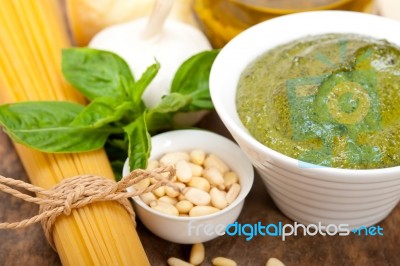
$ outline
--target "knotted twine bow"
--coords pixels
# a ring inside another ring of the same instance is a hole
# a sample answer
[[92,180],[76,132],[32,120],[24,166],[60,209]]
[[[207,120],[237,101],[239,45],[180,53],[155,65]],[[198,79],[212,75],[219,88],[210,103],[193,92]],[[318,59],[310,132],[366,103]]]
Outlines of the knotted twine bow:
[[[159,187],[166,185],[178,190],[180,189],[171,181],[175,174],[175,169],[171,166],[165,166],[149,171],[147,170],[137,169],[121,179],[118,183],[106,178],[92,175],[82,175],[66,179],[50,189],[46,190],[23,181],[5,177],[0,175],[0,190],[29,202],[40,205],[39,214],[19,222],[7,223],[0,223],[0,229],[19,228],[23,228],[40,221],[44,230],[46,238],[55,251],[56,250],[53,238],[53,226],[58,216],[62,214],[69,216],[72,210],[82,207],[95,202],[110,201],[116,201],[123,205],[127,211],[131,216],[134,223],[136,225],[134,212],[128,198],[136,196],[153,191]],[[157,182],[143,189],[129,192],[125,190],[147,178],[154,178]],[[35,193],[39,196],[33,197],[10,187],[18,187]]]

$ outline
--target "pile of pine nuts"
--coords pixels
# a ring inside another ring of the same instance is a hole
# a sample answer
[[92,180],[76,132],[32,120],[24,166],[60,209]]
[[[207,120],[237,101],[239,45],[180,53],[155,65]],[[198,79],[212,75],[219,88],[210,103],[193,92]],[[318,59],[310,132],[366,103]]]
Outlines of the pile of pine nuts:
[[[238,175],[228,167],[226,163],[215,154],[208,154],[204,151],[199,149],[195,149],[188,152],[172,152],[164,154],[159,160],[150,160],[147,169],[151,170],[160,166],[173,165],[177,171],[173,181],[179,189],[178,191],[168,186],[162,186],[151,192],[140,195],[141,200],[152,208],[159,211],[173,216],[192,217],[207,215],[220,211],[230,205],[238,196],[241,188]],[[138,190],[146,187],[155,182],[155,180],[145,179],[133,186]]]
[[[201,243],[195,243],[192,247],[190,254],[189,260],[188,262],[178,258],[174,257],[170,257],[167,262],[169,266],[190,266],[199,265],[203,263],[205,259],[205,246]],[[221,257],[216,257],[211,260],[212,265],[217,266],[237,266],[237,263],[233,260],[229,258]],[[286,266],[281,261],[277,259],[272,257],[266,262],[266,266]]]

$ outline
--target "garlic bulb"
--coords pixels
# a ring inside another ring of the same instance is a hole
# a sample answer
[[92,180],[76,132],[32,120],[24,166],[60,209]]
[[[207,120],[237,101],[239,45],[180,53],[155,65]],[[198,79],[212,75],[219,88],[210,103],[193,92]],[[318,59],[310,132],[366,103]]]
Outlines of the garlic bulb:
[[194,54],[211,49],[211,45],[203,33],[196,28],[185,23],[166,19],[173,2],[172,0],[157,0],[152,13],[150,17],[139,19],[129,22],[108,27],[97,34],[89,43],[89,47],[113,52],[124,58],[130,67],[136,79],[138,79],[146,69],[157,60],[161,66],[160,70],[155,78],[148,87],[143,95],[143,99],[147,107],[152,108],[160,101],[162,96],[169,93],[171,83],[176,71],[183,62]]

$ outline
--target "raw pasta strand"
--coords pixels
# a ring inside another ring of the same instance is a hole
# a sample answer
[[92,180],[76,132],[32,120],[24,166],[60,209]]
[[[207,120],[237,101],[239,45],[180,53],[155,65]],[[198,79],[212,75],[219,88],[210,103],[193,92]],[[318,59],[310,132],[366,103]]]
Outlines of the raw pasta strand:
[[[65,100],[85,103],[85,99],[64,80],[61,73],[61,50],[70,44],[57,0],[14,0],[12,1],[0,1],[0,103],[8,103],[33,100]],[[63,265],[130,265],[135,266],[150,265],[130,216],[122,206],[115,202],[102,202],[92,204],[73,211],[70,216],[60,216],[55,223],[53,234],[55,244]],[[98,175],[113,179],[113,173],[104,150],[74,154],[53,154],[43,153],[15,143],[15,147],[30,179],[33,184],[48,189],[58,183],[63,179],[83,174],[89,174]]]
[[[9,71],[0,72],[0,89],[2,88],[17,87],[22,87],[19,80],[11,79],[11,77],[15,74],[12,74],[13,68],[8,62],[9,62],[7,58],[3,53],[3,50],[0,49],[0,69],[5,69]],[[24,91],[14,92],[6,90],[2,90],[2,96],[4,99],[4,103],[6,103],[8,98],[9,99],[17,99],[19,102],[23,99],[28,98],[27,97]]]
[[[43,55],[44,54],[35,53],[36,50],[40,49],[40,42],[44,39],[30,38],[28,40],[29,42],[30,54],[35,57],[35,61],[40,62],[34,69],[40,70],[40,75],[37,76],[37,79],[41,79],[41,85],[45,84],[49,87],[60,86],[57,81],[57,75],[54,74],[54,71],[48,71],[49,64],[44,63],[49,59],[41,58],[41,56],[48,56],[47,54]],[[32,13],[28,10],[23,5],[15,8],[18,12],[19,17],[23,17],[28,18],[32,16]],[[22,20],[23,26],[24,34],[28,34],[33,31],[38,30],[34,26],[29,23],[27,19]],[[53,94],[58,91],[51,90],[49,93],[51,93],[51,97],[55,99],[60,97],[59,95]]]
[[[15,58],[24,58],[24,60],[18,61],[19,65],[18,72],[24,72],[24,87],[29,86],[33,88],[37,88],[38,84],[38,80],[35,76],[34,70],[35,66],[34,65],[30,65],[32,61],[31,54],[29,49],[25,49],[26,44],[21,36],[25,35],[21,26],[20,20],[17,20],[14,24],[10,19],[12,18],[6,15],[2,7],[3,12],[0,16],[2,17],[2,22],[6,27],[6,31],[8,36],[7,43],[11,43],[14,49],[15,53],[11,54],[12,56],[11,61]],[[27,91],[28,97],[33,98],[35,89]],[[43,91],[38,91],[38,97],[42,98],[46,95]],[[8,8],[12,11],[14,11],[13,7],[9,1],[5,1],[5,5],[7,3],[9,4]],[[13,25],[14,29],[10,30]]]

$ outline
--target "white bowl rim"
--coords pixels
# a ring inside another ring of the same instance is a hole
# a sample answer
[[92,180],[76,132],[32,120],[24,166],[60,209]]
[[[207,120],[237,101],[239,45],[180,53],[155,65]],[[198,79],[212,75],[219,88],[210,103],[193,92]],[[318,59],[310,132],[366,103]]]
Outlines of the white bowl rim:
[[[152,137],[152,142],[161,139],[169,137],[176,137],[175,135],[184,133],[189,134],[199,134],[208,135],[211,137],[227,143],[234,149],[236,149],[236,152],[241,153],[244,159],[241,163],[243,168],[247,168],[249,174],[245,177],[248,179],[249,186],[247,186],[246,190],[243,190],[233,202],[225,208],[215,213],[210,214],[202,216],[190,217],[186,217],[174,216],[162,213],[153,209],[146,204],[141,200],[139,196],[132,197],[136,204],[140,205],[144,209],[149,212],[153,214],[167,219],[172,220],[179,222],[185,222],[190,221],[197,222],[214,218],[223,215],[239,205],[244,204],[245,199],[249,193],[251,189],[254,182],[254,170],[252,165],[236,143],[229,139],[223,136],[205,129],[179,129],[177,130],[173,130],[158,134]],[[125,173],[129,158],[125,161],[123,173]],[[132,191],[132,189],[128,187],[127,191]]]
[[[210,91],[217,113],[225,123],[228,129],[238,133],[247,142],[261,152],[293,166],[299,164],[300,160],[292,158],[267,147],[259,142],[246,131],[243,125],[238,125],[231,116],[229,112],[225,110],[220,102],[224,100],[219,94],[218,89],[219,77],[224,71],[224,62],[234,51],[238,45],[243,46],[244,40],[250,36],[260,35],[260,33],[264,28],[285,23],[287,27],[296,20],[305,20],[309,22],[313,20],[322,19],[329,19],[339,21],[344,18],[351,20],[367,20],[371,23],[378,23],[382,25],[400,28],[400,22],[398,21],[376,15],[349,11],[340,11],[334,10],[332,11],[313,11],[296,13],[273,18],[253,26],[242,32],[225,45],[221,50],[212,67],[210,77]],[[351,178],[371,179],[375,179],[377,175],[391,174],[400,172],[400,166],[371,169],[349,169],[317,166],[316,168],[310,168],[310,170],[320,173],[316,178],[323,180],[327,178],[327,174],[331,179],[334,174],[335,179],[345,181],[351,174]],[[400,32],[395,36],[398,38],[395,44],[400,46]],[[300,36],[315,35],[306,32]],[[353,32],[355,34],[363,34],[368,36],[368,34]],[[285,42],[296,39],[291,38]],[[280,42],[277,45],[286,43]],[[255,56],[249,63],[258,56]],[[328,31],[324,33],[333,33]],[[342,177],[337,176],[339,173]]]

